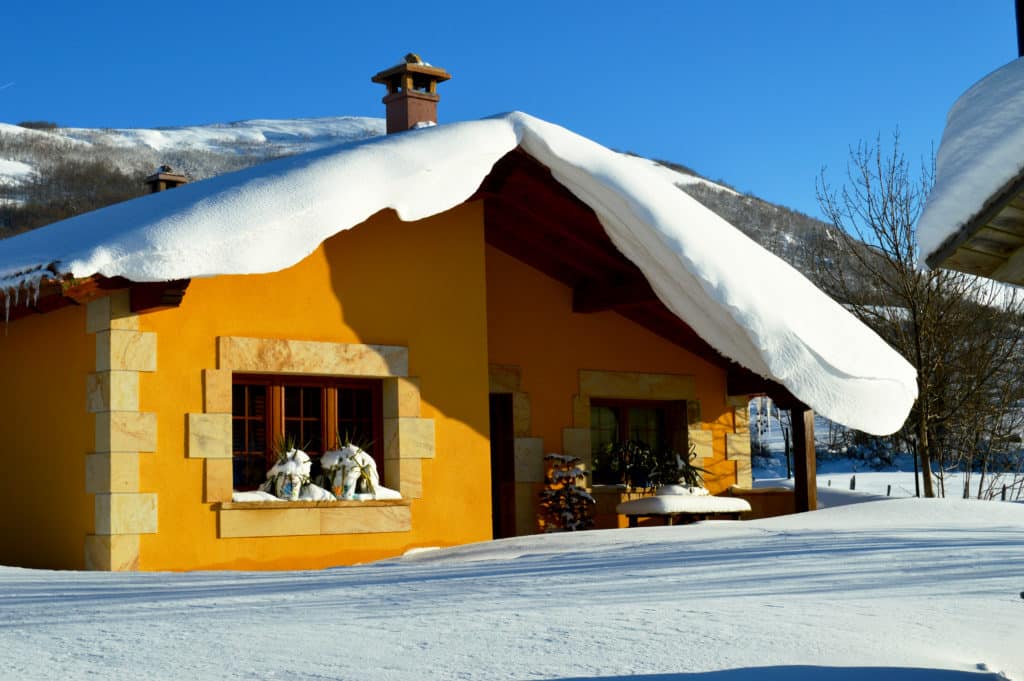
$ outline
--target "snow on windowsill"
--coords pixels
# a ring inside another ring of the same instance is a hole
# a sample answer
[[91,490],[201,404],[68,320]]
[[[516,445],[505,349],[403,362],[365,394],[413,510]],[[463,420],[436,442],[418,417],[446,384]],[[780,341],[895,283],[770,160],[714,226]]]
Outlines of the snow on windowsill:
[[391,506],[411,506],[411,499],[380,499],[376,500],[301,501],[289,501],[285,500],[265,501],[221,502],[213,505],[216,510],[256,510],[265,509],[272,510],[307,508],[357,508]]

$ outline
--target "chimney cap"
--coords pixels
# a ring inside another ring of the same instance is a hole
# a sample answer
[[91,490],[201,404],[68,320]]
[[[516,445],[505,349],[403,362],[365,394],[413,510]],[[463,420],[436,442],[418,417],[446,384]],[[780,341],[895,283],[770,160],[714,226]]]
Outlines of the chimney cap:
[[175,188],[181,185],[189,182],[189,177],[181,173],[175,172],[170,165],[162,164],[155,171],[144,179],[144,185],[148,187],[151,193],[155,193],[167,189]]
[[403,58],[403,62],[377,73],[371,78],[371,82],[385,84],[392,91],[391,87],[397,83],[404,74],[420,74],[427,77],[437,83],[443,82],[451,79],[451,74],[442,68],[434,66],[424,61],[418,54],[410,52]]

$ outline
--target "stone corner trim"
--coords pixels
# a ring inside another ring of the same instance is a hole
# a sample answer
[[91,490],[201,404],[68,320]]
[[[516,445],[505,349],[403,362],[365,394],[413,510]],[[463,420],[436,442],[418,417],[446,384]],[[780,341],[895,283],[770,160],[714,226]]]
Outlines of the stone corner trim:
[[359,376],[382,378],[389,377],[404,377],[408,375],[408,348],[400,346],[371,345],[265,338],[222,336],[217,338],[218,352],[218,368],[241,372]]

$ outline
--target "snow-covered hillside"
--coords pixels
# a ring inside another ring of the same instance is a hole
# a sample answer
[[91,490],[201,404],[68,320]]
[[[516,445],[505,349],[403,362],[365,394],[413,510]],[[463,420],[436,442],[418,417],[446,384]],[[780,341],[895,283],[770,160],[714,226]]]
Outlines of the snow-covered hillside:
[[[16,179],[19,173],[6,171],[4,163],[17,163],[21,174],[33,170],[45,173],[54,148],[70,150],[77,156],[109,161],[123,170],[133,169],[136,163],[175,162],[180,169],[200,179],[272,158],[290,155],[383,134],[384,119],[342,116],[325,118],[284,120],[257,120],[152,129],[114,129],[62,128],[35,130],[0,122],[0,175]],[[240,165],[238,157],[246,158],[246,162]]]
[[1024,648],[1020,645],[1024,610],[1024,504],[910,499],[864,503],[776,519],[526,537],[421,553],[384,563],[314,572],[280,573],[102,574],[0,569],[0,677],[16,679],[389,679],[529,679],[651,681],[807,681],[1024,679]]

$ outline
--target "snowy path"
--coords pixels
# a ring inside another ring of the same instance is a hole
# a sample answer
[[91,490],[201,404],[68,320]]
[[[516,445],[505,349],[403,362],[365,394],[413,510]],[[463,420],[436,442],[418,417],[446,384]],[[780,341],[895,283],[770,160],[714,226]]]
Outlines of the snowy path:
[[0,678],[23,679],[259,679],[592,679],[746,681],[753,679],[978,679],[980,668],[1024,680],[1024,505],[989,502],[894,500],[845,506],[815,513],[748,523],[719,522],[687,527],[633,529],[514,539],[421,554],[381,564],[298,573],[89,574],[0,568]]

